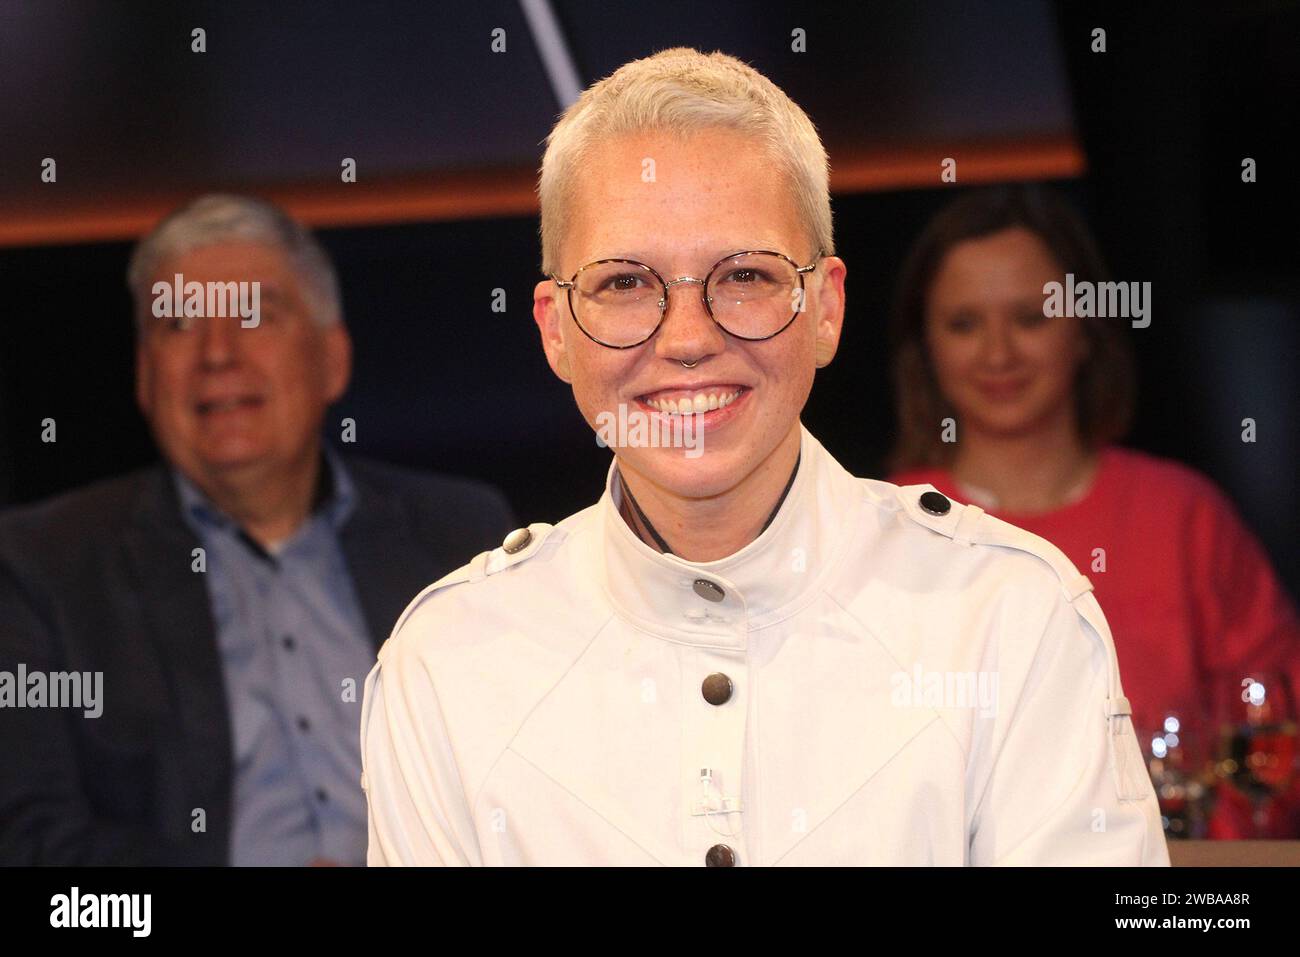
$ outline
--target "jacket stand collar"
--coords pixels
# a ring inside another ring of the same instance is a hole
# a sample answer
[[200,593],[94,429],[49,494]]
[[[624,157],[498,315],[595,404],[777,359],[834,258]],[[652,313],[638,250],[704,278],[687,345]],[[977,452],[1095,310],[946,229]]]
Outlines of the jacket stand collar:
[[774,518],[758,538],[733,555],[711,562],[695,563],[651,549],[628,527],[615,502],[615,462],[610,465],[605,492],[598,505],[602,530],[599,562],[608,594],[618,612],[644,629],[673,641],[744,651],[750,633],[788,617],[816,597],[819,583],[843,550],[861,502],[855,481],[801,424],[800,465],[791,486]]

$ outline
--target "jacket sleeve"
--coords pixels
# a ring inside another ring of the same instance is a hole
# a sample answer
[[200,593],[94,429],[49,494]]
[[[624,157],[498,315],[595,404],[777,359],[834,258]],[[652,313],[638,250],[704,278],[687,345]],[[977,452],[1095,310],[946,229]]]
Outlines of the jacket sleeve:
[[361,730],[362,784],[367,796],[369,816],[368,865],[373,866],[427,865],[470,865],[482,863],[474,825],[432,681],[420,656],[407,653],[395,636],[387,644],[366,682]]
[[[1056,587],[1055,596],[1036,641],[1019,622],[1010,625],[1000,653],[1000,691],[994,725],[980,750],[982,784],[970,836],[970,862],[975,865],[1055,865],[1168,866],[1169,860],[1156,797],[1132,728],[1107,625],[1090,591],[1070,599]],[[1023,621],[1044,621],[1041,612]]]
[[[108,821],[98,816],[86,794],[74,722],[87,719],[76,709],[0,707],[0,858],[0,865],[151,865],[183,863],[186,859],[182,848],[145,829]],[[50,614],[41,612],[45,602],[36,600],[4,556],[0,554],[0,671],[15,675],[21,663],[29,674],[40,672],[48,674],[65,670],[57,650],[57,633]]]

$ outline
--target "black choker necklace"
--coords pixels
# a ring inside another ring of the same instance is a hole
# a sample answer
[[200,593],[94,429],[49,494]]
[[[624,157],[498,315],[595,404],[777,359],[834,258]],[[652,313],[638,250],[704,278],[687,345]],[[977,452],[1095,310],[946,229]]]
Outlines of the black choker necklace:
[[[635,514],[637,520],[644,528],[660,551],[665,554],[674,554],[672,549],[651,523],[640,507],[627,484],[622,480],[621,470],[617,475],[619,486]],[[775,518],[793,485],[801,460],[801,451],[786,485],[774,507],[760,530],[760,535],[767,529]],[[645,538],[638,533],[638,537]]]

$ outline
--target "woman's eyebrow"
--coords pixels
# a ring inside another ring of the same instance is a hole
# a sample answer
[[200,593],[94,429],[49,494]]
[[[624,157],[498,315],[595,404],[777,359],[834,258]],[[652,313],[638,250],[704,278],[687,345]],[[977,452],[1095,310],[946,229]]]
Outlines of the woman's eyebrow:
[[[704,266],[709,266],[724,258],[749,250],[768,250],[784,252],[779,245],[768,242],[742,242],[729,244],[723,248],[716,248],[701,256],[701,260],[707,260]],[[657,266],[655,261],[664,262],[670,257],[656,254],[643,250],[608,253],[595,257],[599,259],[629,259],[648,265]],[[586,262],[596,261],[590,259]]]

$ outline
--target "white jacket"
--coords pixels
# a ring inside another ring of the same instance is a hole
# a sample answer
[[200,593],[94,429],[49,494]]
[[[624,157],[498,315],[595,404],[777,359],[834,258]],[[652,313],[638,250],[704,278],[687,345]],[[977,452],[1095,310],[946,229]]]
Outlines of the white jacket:
[[922,486],[902,488],[849,475],[805,429],[797,477],[774,520],[757,540],[725,560],[695,564],[652,550],[625,525],[610,494],[556,526],[532,524],[526,548],[486,552],[416,596],[394,629],[366,683],[362,722],[363,782],[370,808],[369,864],[574,865],[1166,865],[1168,857],[1157,804],[1130,722],[1109,631],[1086,578],[1050,543]]

